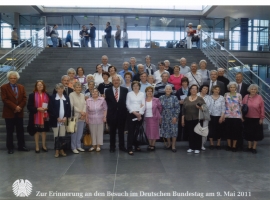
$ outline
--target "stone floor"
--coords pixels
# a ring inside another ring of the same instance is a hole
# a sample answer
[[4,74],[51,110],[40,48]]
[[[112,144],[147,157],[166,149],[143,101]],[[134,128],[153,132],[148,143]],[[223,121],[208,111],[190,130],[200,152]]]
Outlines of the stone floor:
[[[32,184],[32,192],[29,197],[25,197],[25,199],[70,199],[113,200],[154,200],[158,199],[163,200],[179,199],[188,200],[198,199],[229,200],[246,200],[244,199],[257,200],[270,199],[270,146],[266,144],[259,144],[258,149],[258,154],[242,152],[226,152],[224,149],[220,150],[207,150],[198,155],[190,154],[186,154],[187,146],[187,142],[177,142],[177,153],[166,150],[163,150],[163,144],[158,142],[156,152],[147,152],[144,148],[142,152],[136,152],[134,156],[130,156],[126,153],[117,151],[114,153],[110,153],[108,144],[104,145],[101,152],[87,152],[76,155],[68,151],[68,157],[54,158],[53,143],[48,144],[49,152],[37,154],[34,151],[34,144],[29,142],[26,145],[32,149],[30,152],[21,152],[15,151],[13,155],[8,155],[2,141],[0,152],[0,199],[11,200],[17,199],[12,191],[12,185],[18,179],[28,179]],[[112,196],[110,193],[120,194],[126,196]],[[63,196],[66,195],[71,195],[72,194],[77,196]],[[155,195],[164,195],[159,197]]]

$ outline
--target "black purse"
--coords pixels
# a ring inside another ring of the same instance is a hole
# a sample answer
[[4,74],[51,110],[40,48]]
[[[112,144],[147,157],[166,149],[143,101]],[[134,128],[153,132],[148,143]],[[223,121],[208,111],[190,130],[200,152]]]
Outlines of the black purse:
[[245,116],[248,112],[249,108],[248,107],[247,103],[248,104],[249,95],[246,103],[246,104],[243,104],[241,111],[242,111],[242,115]]
[[138,143],[138,145],[149,145],[149,142],[144,130],[143,125],[137,125],[135,131],[135,136]]
[[54,143],[55,150],[70,150],[71,148],[71,137],[69,136],[59,136],[60,133],[60,127],[59,125],[58,132],[58,136],[56,137],[55,138],[55,145]]

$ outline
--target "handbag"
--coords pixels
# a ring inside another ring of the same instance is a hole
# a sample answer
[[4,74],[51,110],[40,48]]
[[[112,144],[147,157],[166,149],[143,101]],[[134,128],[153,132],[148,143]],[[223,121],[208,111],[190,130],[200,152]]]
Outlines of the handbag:
[[199,113],[198,123],[194,128],[194,132],[202,136],[207,137],[208,136],[208,132],[209,132],[208,126],[204,127],[203,128],[200,124],[200,111]]
[[193,35],[191,40],[193,41],[191,42],[195,42],[199,41],[199,39],[198,35]]
[[137,125],[135,131],[135,137],[138,143],[138,145],[149,145],[149,142],[144,130],[143,125]]
[[73,106],[72,117],[70,118],[68,118],[66,128],[67,133],[68,133],[72,134],[76,132],[77,130],[76,123],[77,125],[77,120],[74,115],[74,108]]
[[245,116],[248,112],[249,108],[248,107],[248,103],[249,95],[246,103],[247,104],[243,104],[241,111],[242,111],[242,115]]
[[57,150],[70,150],[71,148],[71,137],[69,136],[59,136],[60,133],[60,127],[59,125],[58,132],[58,136],[54,138],[56,139],[55,140],[54,149]]
[[[202,106],[202,110],[199,110],[199,120],[204,120],[211,121],[211,119],[210,115],[209,110],[206,104],[203,104]],[[201,113],[202,115],[203,116],[200,115]]]
[[83,142],[82,140],[84,146],[88,146],[92,145],[92,140],[90,132],[89,127],[90,126],[86,125],[84,131],[83,140],[82,138]]

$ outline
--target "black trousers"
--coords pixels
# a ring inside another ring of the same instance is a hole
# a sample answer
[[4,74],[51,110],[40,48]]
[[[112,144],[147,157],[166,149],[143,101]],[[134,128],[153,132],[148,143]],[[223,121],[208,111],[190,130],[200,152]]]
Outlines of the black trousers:
[[13,141],[13,137],[14,127],[16,127],[16,133],[18,144],[18,148],[21,148],[25,146],[24,134],[23,119],[23,118],[16,117],[14,118],[5,118],[6,126],[7,137],[6,138],[6,146],[8,150],[14,149]]
[[[189,135],[189,148],[193,150],[201,150],[202,144],[202,136],[194,132],[194,129],[197,124],[198,124],[198,120],[186,120],[186,125],[187,131]],[[202,125],[202,120],[200,121],[201,125]]]
[[118,130],[119,147],[120,148],[125,148],[124,139],[125,119],[124,121],[120,121],[118,120],[113,123],[112,122],[108,123],[109,127],[110,135],[110,149],[115,149],[116,147],[115,142],[116,144],[116,131]]
[[136,149],[138,146],[138,145],[137,141],[135,137],[135,132],[136,126],[141,126],[143,122],[143,115],[142,118],[140,121],[136,120],[137,121],[132,121],[132,119],[137,118],[134,114],[130,114],[129,112],[127,117],[128,123],[128,130],[127,145],[127,149],[128,151],[132,151],[132,147],[133,145]]

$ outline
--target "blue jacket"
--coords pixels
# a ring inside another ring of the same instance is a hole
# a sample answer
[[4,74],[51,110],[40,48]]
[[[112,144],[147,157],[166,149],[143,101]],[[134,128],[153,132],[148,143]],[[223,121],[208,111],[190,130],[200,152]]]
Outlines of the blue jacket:
[[66,38],[65,43],[69,42],[72,43],[72,39],[70,34],[67,34]]
[[96,32],[96,27],[94,26],[93,25],[90,29],[90,33],[89,34],[90,38],[94,39],[96,37],[96,33],[95,30]]
[[112,28],[113,27],[109,26],[104,30],[106,33],[105,38],[111,38],[111,34]]

